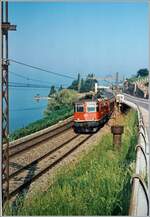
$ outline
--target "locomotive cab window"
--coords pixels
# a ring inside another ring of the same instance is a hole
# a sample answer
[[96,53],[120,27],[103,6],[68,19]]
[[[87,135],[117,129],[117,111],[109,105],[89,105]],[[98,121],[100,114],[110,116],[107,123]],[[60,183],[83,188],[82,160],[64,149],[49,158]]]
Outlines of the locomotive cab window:
[[75,109],[76,112],[84,112],[84,108],[83,104],[76,104]]
[[87,103],[87,112],[96,112],[96,103]]

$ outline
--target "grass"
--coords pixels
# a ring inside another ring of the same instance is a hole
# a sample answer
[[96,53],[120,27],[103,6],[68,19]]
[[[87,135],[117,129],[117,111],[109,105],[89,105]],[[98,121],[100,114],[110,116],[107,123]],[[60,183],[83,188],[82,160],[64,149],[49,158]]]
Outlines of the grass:
[[78,163],[62,168],[55,178],[53,183],[46,192],[38,192],[29,199],[19,201],[19,205],[15,211],[10,207],[6,212],[7,215],[75,215],[128,215],[129,202],[131,190],[130,179],[134,169],[135,151],[135,145],[137,141],[136,135],[137,131],[136,122],[137,124],[137,114],[131,110],[128,114],[123,117],[121,121],[125,127],[125,131],[122,138],[122,146],[120,151],[114,150],[112,143],[112,135],[110,132],[102,137],[101,141],[86,155],[82,157]]

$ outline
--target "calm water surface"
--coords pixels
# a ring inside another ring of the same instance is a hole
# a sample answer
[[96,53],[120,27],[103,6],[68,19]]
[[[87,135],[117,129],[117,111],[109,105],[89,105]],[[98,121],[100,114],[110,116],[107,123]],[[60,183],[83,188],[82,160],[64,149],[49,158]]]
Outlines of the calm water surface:
[[44,116],[43,114],[45,109],[47,105],[47,100],[40,100],[38,103],[34,98],[34,96],[38,94],[39,94],[42,96],[47,96],[49,92],[49,90],[45,89],[40,89],[42,90],[37,89],[25,88],[10,88],[9,92],[10,114],[10,132],[12,132],[17,129],[21,128],[29,124],[30,123],[42,118]]

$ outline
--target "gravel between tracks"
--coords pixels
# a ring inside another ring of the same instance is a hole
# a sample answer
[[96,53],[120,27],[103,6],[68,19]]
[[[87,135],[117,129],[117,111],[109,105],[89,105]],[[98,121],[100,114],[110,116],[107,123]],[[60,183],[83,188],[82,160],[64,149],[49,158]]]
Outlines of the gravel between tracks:
[[34,159],[38,158],[46,153],[50,150],[57,146],[64,141],[64,142],[75,135],[71,128],[65,132],[56,136],[49,140],[45,142],[41,142],[41,144],[37,146],[35,146],[31,151],[31,149],[26,151],[25,153],[17,155],[11,159],[10,160],[10,174],[14,172],[18,169],[24,166],[28,163],[31,163]]

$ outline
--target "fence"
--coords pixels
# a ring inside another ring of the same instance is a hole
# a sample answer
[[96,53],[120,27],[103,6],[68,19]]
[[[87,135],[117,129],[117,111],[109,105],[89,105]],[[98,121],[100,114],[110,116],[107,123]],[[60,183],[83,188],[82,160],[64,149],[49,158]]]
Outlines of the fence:
[[135,104],[131,102],[121,99],[119,103],[123,103],[136,110],[137,110],[138,114],[138,125],[139,129],[138,138],[138,143],[135,148],[136,152],[136,158],[135,173],[132,177],[132,188],[130,204],[129,213],[130,216],[149,216],[149,206],[148,187],[149,179],[148,175],[149,167],[149,163],[148,159],[149,155],[148,138],[145,126],[144,125],[142,114],[139,107]]

